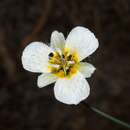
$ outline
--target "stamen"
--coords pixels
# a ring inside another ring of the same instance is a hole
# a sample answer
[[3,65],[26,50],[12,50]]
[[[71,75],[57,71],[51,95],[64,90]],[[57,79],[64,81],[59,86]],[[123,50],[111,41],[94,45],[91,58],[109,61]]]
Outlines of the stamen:
[[63,49],[63,53],[61,50],[56,50],[55,52],[51,52],[49,55],[49,60],[51,72],[59,77],[63,78],[66,77],[70,77],[77,72],[77,65],[79,61],[78,62],[78,58],[76,54],[77,53],[71,53],[68,51],[64,51]]
[[68,64],[72,64],[71,65],[76,63],[73,61],[68,61]]
[[59,68],[61,66],[57,64],[51,64],[50,66],[55,68]]

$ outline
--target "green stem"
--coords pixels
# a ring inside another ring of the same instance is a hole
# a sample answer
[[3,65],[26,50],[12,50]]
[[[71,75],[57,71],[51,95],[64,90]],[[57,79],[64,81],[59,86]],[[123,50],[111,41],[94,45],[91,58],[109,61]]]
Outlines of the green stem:
[[115,123],[116,123],[127,128],[130,128],[130,124],[126,123],[125,122],[118,119],[112,116],[105,113],[94,107],[88,105],[87,103],[83,102],[82,102],[84,106],[86,106],[91,110],[94,112],[95,112],[99,115],[108,119]]

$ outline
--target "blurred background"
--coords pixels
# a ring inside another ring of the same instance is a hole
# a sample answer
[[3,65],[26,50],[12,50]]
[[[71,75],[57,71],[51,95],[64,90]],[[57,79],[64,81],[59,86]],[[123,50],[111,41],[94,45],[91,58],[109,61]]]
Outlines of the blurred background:
[[80,104],[76,106],[71,106],[60,103],[54,98],[53,89],[53,84],[45,88],[39,89],[36,82],[38,74],[34,74],[26,71],[22,68],[21,59],[21,55],[24,48],[27,45],[32,41],[43,41],[49,44],[51,32],[57,30],[63,32],[66,36],[73,27],[80,25],[89,28],[96,36],[99,40],[100,45],[98,51],[85,60],[96,66],[97,69],[92,78],[88,79],[91,86],[91,93],[89,97],[86,101],[93,106],[120,119],[130,123],[130,45],[130,0],[56,0],[0,0],[0,130],[54,130],[110,130],[126,130],[126,129],[107,120],[97,115]]

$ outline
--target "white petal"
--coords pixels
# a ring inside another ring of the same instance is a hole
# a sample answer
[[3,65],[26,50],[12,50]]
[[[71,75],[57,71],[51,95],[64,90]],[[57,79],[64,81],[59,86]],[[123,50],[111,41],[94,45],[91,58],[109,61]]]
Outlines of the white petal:
[[45,87],[46,86],[50,84],[55,82],[57,79],[58,78],[53,75],[49,73],[44,73],[46,74],[40,74],[42,75],[38,76],[38,80],[37,83],[39,88]]
[[51,51],[52,52],[51,48],[50,48],[46,45],[44,43],[38,42],[33,42],[27,46],[24,50],[22,56],[22,63],[24,68],[29,71],[34,72],[48,72],[48,55]]
[[99,44],[97,39],[91,31],[86,28],[78,26],[79,27],[76,27],[73,29],[72,30],[69,34],[66,40],[66,47],[67,47],[73,50],[76,50],[78,53],[80,61],[92,54],[97,48],[98,48]]
[[60,49],[64,48],[65,44],[65,40],[64,36],[61,32],[55,31],[53,31],[51,35],[51,47],[54,49]]
[[94,72],[96,69],[92,64],[85,62],[80,62],[80,66],[79,71],[83,74],[85,78],[87,78],[91,77],[91,76]]
[[76,75],[75,75],[70,79],[65,78],[61,79],[58,79],[54,87],[54,92],[56,99],[63,103],[68,104],[75,104],[75,105],[79,103],[83,100],[87,98],[90,92],[90,88],[88,83],[85,79],[83,75],[79,72],[78,71]]

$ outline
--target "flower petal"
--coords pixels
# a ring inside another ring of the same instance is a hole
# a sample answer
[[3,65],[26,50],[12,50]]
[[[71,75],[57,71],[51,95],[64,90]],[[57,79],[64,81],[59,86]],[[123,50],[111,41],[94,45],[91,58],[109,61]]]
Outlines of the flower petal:
[[80,64],[79,71],[83,74],[85,78],[87,78],[91,77],[91,76],[94,72],[96,69],[92,64],[85,62],[80,62]]
[[79,72],[76,73],[78,74],[75,74],[72,78],[68,79],[67,78],[59,79],[57,81],[54,87],[54,92],[56,99],[62,102],[62,103],[69,104],[75,104],[75,105],[79,103],[83,100],[87,98],[90,92],[90,88],[88,83],[85,79],[83,75]]
[[57,79],[58,78],[53,75],[49,73],[44,73],[46,74],[40,74],[42,75],[38,76],[38,80],[37,83],[39,88],[45,87],[46,86],[50,84],[55,82]]
[[34,72],[48,72],[48,55],[51,51],[52,52],[51,48],[50,48],[46,45],[40,42],[33,42],[27,46],[24,50],[22,56],[22,63],[24,68],[29,71]]
[[66,47],[68,47],[69,48],[77,51],[79,56],[80,61],[92,54],[97,48],[98,48],[99,44],[97,39],[91,31],[86,28],[78,26],[79,27],[76,27],[73,29],[72,30],[69,34],[66,40]]
[[64,48],[65,44],[65,40],[64,36],[61,32],[55,31],[53,31],[51,35],[51,47],[54,49],[60,49]]

